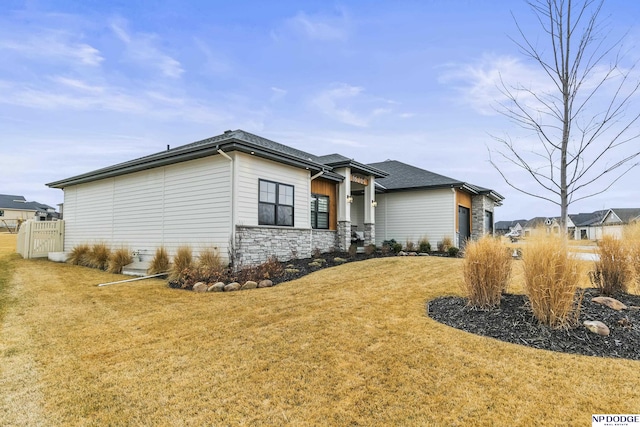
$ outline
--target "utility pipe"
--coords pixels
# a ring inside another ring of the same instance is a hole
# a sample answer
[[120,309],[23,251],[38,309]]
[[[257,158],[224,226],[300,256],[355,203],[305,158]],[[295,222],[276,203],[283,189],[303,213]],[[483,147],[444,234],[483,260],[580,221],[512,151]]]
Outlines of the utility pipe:
[[128,279],[106,283],[99,284],[96,286],[101,287],[113,284],[117,284],[121,283],[130,282],[147,279],[162,276],[169,274],[165,272],[166,273],[161,273],[142,277],[138,277],[130,279]]

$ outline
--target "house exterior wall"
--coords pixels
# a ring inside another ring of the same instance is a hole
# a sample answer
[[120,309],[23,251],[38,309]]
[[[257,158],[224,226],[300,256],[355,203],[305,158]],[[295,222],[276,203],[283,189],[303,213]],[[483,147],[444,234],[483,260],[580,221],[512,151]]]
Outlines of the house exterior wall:
[[329,230],[337,230],[337,187],[335,182],[325,180],[321,178],[317,178],[311,182],[311,193],[314,194],[329,196]]
[[[235,175],[237,182],[235,193],[237,197],[237,206],[236,225],[258,226],[259,180],[261,179],[294,186],[294,228],[310,228],[310,197],[311,192],[310,175],[308,170],[297,168],[272,161],[241,153],[231,153],[234,160]],[[282,227],[286,230],[291,227]]]
[[337,232],[332,230],[319,230],[284,227],[260,226],[236,226],[236,240],[235,267],[257,265],[264,262],[270,257],[274,256],[281,261],[286,261],[293,258],[310,258],[316,249],[325,252],[333,250],[336,246]]
[[451,189],[439,189],[435,190],[421,190],[394,192],[376,195],[376,199],[378,203],[376,210],[375,237],[376,245],[381,245],[383,241],[393,239],[403,244],[409,240],[417,243],[422,237],[426,237],[434,248],[444,237],[455,238],[455,211],[457,210],[455,194]]
[[150,260],[159,246],[163,244],[171,255],[182,245],[190,245],[196,255],[201,248],[214,246],[218,248],[222,257],[226,259],[231,229],[231,187],[230,162],[221,156],[212,156],[206,158],[188,161],[167,166],[68,187],[64,189],[65,223],[65,251],[69,251],[75,246],[82,243],[104,242],[115,248],[123,246],[139,252],[144,261]]
[[472,197],[471,220],[471,238],[476,240],[492,231],[485,226],[485,212],[494,212],[495,204],[491,199],[483,195],[476,195]]
[[3,215],[0,217],[0,221],[4,220],[9,224],[14,226],[17,220],[28,220],[30,219],[39,220],[39,217],[35,215],[36,213],[35,211],[19,210],[3,208],[0,208],[0,211],[3,211]]

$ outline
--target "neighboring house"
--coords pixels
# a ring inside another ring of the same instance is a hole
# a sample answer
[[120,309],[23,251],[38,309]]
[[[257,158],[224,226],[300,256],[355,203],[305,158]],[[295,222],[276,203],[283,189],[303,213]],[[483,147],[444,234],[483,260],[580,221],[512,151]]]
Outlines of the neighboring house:
[[612,235],[618,237],[622,237],[624,226],[634,222],[640,220],[640,208],[611,208],[613,209],[600,210],[590,213],[582,213],[569,216],[575,224],[575,229],[573,237],[576,239],[589,240],[599,240],[605,235]]
[[314,250],[348,249],[352,241],[352,230],[356,230],[365,244],[381,244],[383,240],[394,238],[398,241],[426,236],[433,242],[448,236],[461,243],[469,236],[479,236],[492,230],[494,206],[499,206],[503,198],[493,191],[441,176],[395,161],[366,165],[340,155],[316,156],[237,129],[200,141],[48,184],[64,191],[65,234],[64,250],[68,251],[78,244],[102,241],[113,246],[124,245],[138,252],[144,260],[150,260],[156,248],[162,245],[172,253],[180,246],[188,244],[197,252],[206,246],[216,246],[223,257],[244,265],[258,264],[273,254],[281,259],[310,256]]
[[[523,236],[529,236],[534,229],[545,229],[548,234],[560,234],[560,217],[535,217],[525,223],[523,227]],[[575,226],[570,216],[567,221],[567,229],[570,236],[573,236]]]
[[511,232],[516,232],[520,235],[524,234],[523,233],[524,226],[527,222],[527,220],[521,219],[522,220],[504,221],[499,221],[495,223],[495,235],[503,235],[507,234]]
[[0,227],[16,227],[19,222],[25,221],[31,219],[42,221],[57,219],[58,216],[54,208],[45,204],[32,201],[27,201],[24,196],[0,194]]

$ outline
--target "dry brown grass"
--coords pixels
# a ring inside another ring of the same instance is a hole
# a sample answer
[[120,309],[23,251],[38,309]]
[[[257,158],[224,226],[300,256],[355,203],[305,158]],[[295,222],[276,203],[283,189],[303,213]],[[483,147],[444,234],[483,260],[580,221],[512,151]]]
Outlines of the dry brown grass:
[[489,308],[499,305],[502,292],[506,291],[511,273],[512,256],[507,247],[498,239],[486,235],[481,240],[468,242],[465,249],[465,257],[463,265],[463,271],[464,279],[462,283],[464,291],[469,300],[469,305],[480,308]]
[[636,222],[625,227],[624,234],[624,240],[628,251],[630,268],[634,278],[635,290],[640,292],[640,222]]
[[180,246],[177,250],[171,265],[170,280],[179,280],[187,271],[192,269],[194,264],[192,248],[188,246]]
[[594,263],[594,268],[590,275],[591,280],[594,286],[601,290],[603,294],[612,296],[619,292],[627,292],[629,285],[632,280],[633,271],[631,268],[627,244],[620,239],[613,236],[605,235],[600,241],[596,252],[599,256],[599,260]]
[[89,244],[79,244],[72,248],[67,259],[67,262],[74,265],[86,266],[90,266],[91,260],[90,261],[91,247]]
[[[7,425],[353,425],[381,426],[398,425],[465,426],[469,425],[554,426],[588,426],[593,413],[634,413],[640,405],[640,395],[632,385],[640,380],[640,362],[571,355],[542,351],[472,335],[432,321],[425,313],[425,302],[442,295],[458,294],[462,259],[431,257],[395,257],[345,264],[276,287],[231,293],[195,293],[169,289],[163,280],[149,280],[97,288],[96,284],[124,278],[96,270],[0,255],[0,262],[11,262],[14,274],[9,289],[16,300],[5,317],[0,344],[0,419]],[[510,290],[520,288],[522,262],[517,261]]]
[[95,268],[102,270],[106,270],[108,266],[111,255],[111,251],[109,247],[104,242],[100,242],[92,245],[90,250],[88,254],[88,267]]
[[111,255],[108,262],[107,271],[113,274],[118,274],[122,272],[123,267],[133,262],[133,257],[130,249],[125,247],[121,247],[114,251]]
[[537,234],[529,239],[523,252],[524,288],[534,315],[541,323],[556,328],[566,327],[576,321],[579,314],[579,307],[580,301],[575,301],[576,291],[579,287],[581,271],[579,261],[570,255],[566,240],[556,235],[549,235]]
[[151,275],[164,273],[169,272],[171,268],[170,263],[169,255],[164,246],[161,246],[157,248],[154,256],[147,271],[147,274]]

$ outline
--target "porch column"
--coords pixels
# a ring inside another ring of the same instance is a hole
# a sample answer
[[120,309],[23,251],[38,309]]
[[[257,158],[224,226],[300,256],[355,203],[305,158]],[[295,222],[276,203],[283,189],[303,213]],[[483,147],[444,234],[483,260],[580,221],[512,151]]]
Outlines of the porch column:
[[351,242],[351,218],[350,214],[351,210],[351,203],[348,202],[348,197],[351,197],[351,172],[350,168],[340,168],[335,170],[335,172],[343,176],[344,180],[338,185],[337,206],[338,227],[337,234],[337,245],[339,250],[346,251],[349,249]]
[[378,202],[375,202],[375,176],[368,176],[368,183],[365,187],[364,192],[364,245],[375,244],[375,210],[376,206],[373,206]]

